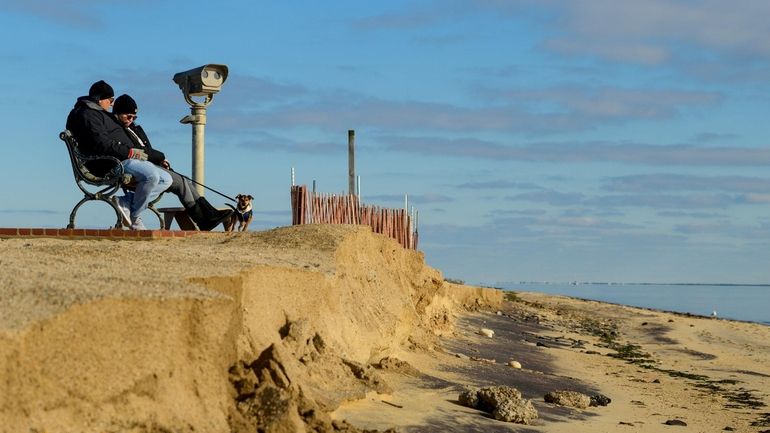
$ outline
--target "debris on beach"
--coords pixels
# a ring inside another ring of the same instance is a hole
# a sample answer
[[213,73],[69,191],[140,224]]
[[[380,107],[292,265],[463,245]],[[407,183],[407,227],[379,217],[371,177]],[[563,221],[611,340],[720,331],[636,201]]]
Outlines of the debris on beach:
[[490,329],[485,328],[481,328],[478,333],[487,337],[492,338],[494,335],[494,331]]
[[596,394],[591,396],[590,397],[590,406],[594,407],[599,406],[606,406],[610,404],[612,400],[608,397],[602,394]]
[[590,406],[591,402],[591,398],[587,395],[574,391],[553,391],[546,394],[544,397],[545,402],[563,406],[572,407],[580,409],[584,409]]
[[672,420],[668,420],[663,424],[667,425],[676,426],[687,426],[687,423],[681,420],[675,419],[670,419]]
[[463,391],[458,398],[459,403],[467,407],[478,409],[491,414],[497,420],[521,424],[529,424],[538,417],[538,413],[532,404],[530,400],[523,399],[520,392],[515,388],[507,386],[494,386],[479,389],[473,388]]
[[517,361],[513,360],[512,360],[507,364],[511,367],[517,369],[521,369],[522,367],[521,363]]

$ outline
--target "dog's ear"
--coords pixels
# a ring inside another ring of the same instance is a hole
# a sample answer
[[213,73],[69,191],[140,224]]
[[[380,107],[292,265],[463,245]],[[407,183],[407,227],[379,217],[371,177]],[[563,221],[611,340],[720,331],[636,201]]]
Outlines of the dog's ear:
[[248,194],[248,198],[251,200],[253,200],[253,196],[249,195]]
[[241,198],[241,196],[243,195],[239,194],[235,196],[236,200]]

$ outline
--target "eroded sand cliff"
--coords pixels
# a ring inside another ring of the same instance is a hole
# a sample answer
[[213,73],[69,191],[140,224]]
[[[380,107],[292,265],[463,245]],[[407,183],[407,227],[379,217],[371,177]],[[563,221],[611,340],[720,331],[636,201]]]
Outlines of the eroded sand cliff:
[[153,432],[308,431],[357,430],[349,425],[331,421],[327,413],[346,401],[362,398],[366,393],[389,390],[371,366],[387,357],[395,358],[408,347],[425,346],[437,335],[451,331],[455,312],[464,305],[497,305],[503,300],[500,291],[447,284],[439,272],[425,265],[422,254],[403,249],[394,242],[363,227],[310,225],[243,234],[202,234],[197,237],[146,242],[37,239],[0,239],[0,432],[99,432],[110,431]]

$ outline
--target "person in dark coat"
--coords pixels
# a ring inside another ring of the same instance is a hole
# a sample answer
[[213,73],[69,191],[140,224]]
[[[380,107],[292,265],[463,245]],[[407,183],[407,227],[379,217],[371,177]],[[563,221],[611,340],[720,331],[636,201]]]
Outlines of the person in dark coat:
[[[191,218],[201,230],[210,231],[231,216],[232,209],[220,210],[213,207],[205,198],[200,196],[191,182],[172,170],[169,163],[165,158],[160,161],[154,159],[150,160],[161,170],[171,177],[171,186],[166,190],[177,196]],[[113,112],[120,124],[124,127],[127,134],[132,139],[132,146],[142,149],[149,154],[162,153],[153,148],[147,135],[141,126],[136,123],[138,112],[138,107],[135,101],[131,96],[125,94],[120,96],[114,101]]]
[[[124,222],[136,231],[145,229],[140,215],[160,194],[171,186],[172,180],[170,175],[156,166],[154,162],[161,163],[166,157],[160,152],[136,144],[114,115],[108,111],[114,101],[114,91],[110,85],[102,80],[95,83],[90,87],[88,96],[79,97],[67,119],[66,126],[78,143],[79,152],[87,156],[112,156],[120,160],[125,173],[131,175],[136,182],[134,197],[112,197],[121,212]],[[114,163],[104,159],[90,161],[85,165],[95,176],[103,176],[116,167]]]

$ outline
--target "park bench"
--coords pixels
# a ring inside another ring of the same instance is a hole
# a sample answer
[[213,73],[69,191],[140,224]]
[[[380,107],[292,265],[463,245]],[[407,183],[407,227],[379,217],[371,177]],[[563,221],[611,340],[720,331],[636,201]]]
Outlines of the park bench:
[[[86,156],[80,153],[77,141],[68,129],[59,134],[59,138],[66,144],[71,163],[76,184],[85,195],[75,206],[70,214],[68,229],[74,229],[76,213],[83,204],[89,201],[102,201],[108,204],[114,210],[117,217],[117,221],[114,228],[118,229],[122,228],[123,220],[121,213],[111,199],[120,188],[126,191],[133,189],[131,176],[125,173],[119,159],[111,156]],[[89,171],[85,164],[94,160],[107,160],[115,163],[115,167],[109,172],[103,176],[97,176]],[[161,228],[166,228],[163,219],[154,206],[161,198],[162,194],[147,207],[158,217]],[[90,191],[87,185],[92,187],[101,188],[94,192]]]

